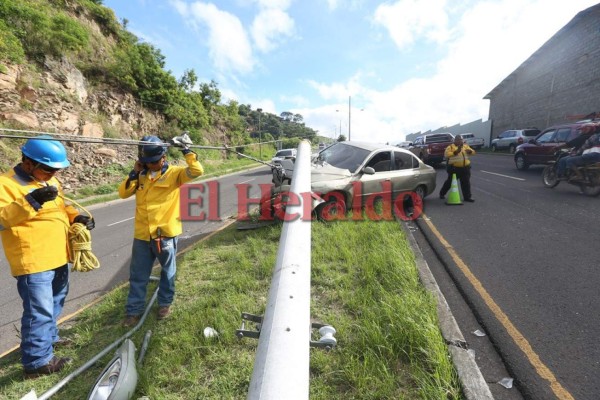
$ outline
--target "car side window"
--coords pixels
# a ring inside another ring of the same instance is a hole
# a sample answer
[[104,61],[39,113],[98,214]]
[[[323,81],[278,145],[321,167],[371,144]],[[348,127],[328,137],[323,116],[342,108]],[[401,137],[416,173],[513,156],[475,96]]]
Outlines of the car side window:
[[394,158],[393,169],[396,170],[410,169],[414,168],[413,161],[414,157],[410,154],[408,154],[401,152],[394,152]]
[[387,151],[376,153],[366,166],[371,167],[376,171],[374,172],[379,172],[390,171],[391,165],[391,152]]
[[544,133],[540,136],[538,137],[537,142],[540,143],[547,143],[551,141],[556,131],[555,130],[551,130]]
[[562,143],[566,142],[571,132],[571,128],[561,128],[556,131],[556,134],[553,141],[557,142]]

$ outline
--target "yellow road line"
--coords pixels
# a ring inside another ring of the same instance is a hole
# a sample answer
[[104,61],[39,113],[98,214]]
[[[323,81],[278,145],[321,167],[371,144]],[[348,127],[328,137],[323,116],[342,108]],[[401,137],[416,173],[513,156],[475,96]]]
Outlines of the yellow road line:
[[447,242],[441,234],[428,218],[423,214],[422,222],[424,221],[449,253],[454,261],[490,309],[501,324],[502,324],[516,344],[523,352],[540,377],[548,381],[552,390],[557,397],[562,400],[570,400],[574,398],[558,381],[549,368],[544,364],[526,339],[513,324],[476,277],[458,255],[451,245]]
[[[88,308],[98,303],[106,297],[112,291],[120,289],[128,284],[128,281],[122,284],[101,296],[72,313],[62,317],[57,323],[57,326],[64,322],[70,319],[79,314]],[[210,238],[217,233],[226,228],[237,220],[233,219],[230,221],[225,222],[225,224],[209,234],[207,236],[183,249],[178,252],[177,255],[181,255],[189,251],[194,246]],[[18,349],[21,345],[17,345],[1,354],[0,355],[0,359],[7,355]]]

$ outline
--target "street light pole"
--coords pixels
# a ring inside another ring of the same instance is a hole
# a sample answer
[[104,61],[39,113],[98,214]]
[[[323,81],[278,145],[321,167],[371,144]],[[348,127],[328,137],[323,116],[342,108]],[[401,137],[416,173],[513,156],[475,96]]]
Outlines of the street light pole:
[[261,118],[262,108],[257,108],[258,116],[258,122],[259,140],[259,159],[262,159],[262,136],[260,122],[261,122]]
[[352,140],[351,139],[351,96],[349,96],[349,118],[348,135],[348,141]]

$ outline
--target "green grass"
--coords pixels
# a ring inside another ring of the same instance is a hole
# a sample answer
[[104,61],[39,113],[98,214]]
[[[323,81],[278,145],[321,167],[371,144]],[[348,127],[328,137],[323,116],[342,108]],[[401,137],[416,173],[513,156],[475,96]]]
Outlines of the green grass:
[[[435,300],[420,284],[414,258],[403,231],[396,222],[342,222],[325,224],[314,222],[312,228],[311,318],[335,326],[338,346],[331,351],[310,349],[310,399],[461,399],[461,394],[457,376],[438,327]],[[178,259],[177,293],[172,318],[158,323],[153,313],[133,338],[138,349],[147,328],[154,332],[143,365],[138,367],[140,377],[135,398],[147,396],[151,399],[246,399],[258,341],[247,338],[240,340],[234,334],[241,324],[240,312],[263,314],[276,256],[281,224],[252,231],[236,231],[233,225],[199,244]],[[127,331],[120,326],[127,287],[113,291],[101,302],[60,327],[62,335],[76,341],[75,347],[58,350],[58,355],[74,357],[72,371]],[[18,353],[0,359],[0,398],[19,398],[34,387],[39,396],[68,373],[22,382]],[[112,355],[107,355],[101,362],[65,386],[57,395],[60,399],[82,399]],[[215,328],[220,334],[218,338],[206,339],[201,332],[208,326]],[[151,283],[149,297],[155,288]]]

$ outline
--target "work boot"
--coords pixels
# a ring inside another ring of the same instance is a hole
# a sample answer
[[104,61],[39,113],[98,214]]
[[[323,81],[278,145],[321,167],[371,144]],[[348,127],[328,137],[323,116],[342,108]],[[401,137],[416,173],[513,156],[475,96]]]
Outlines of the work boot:
[[139,321],[140,321],[141,317],[136,315],[127,315],[123,321],[122,322],[122,326],[130,328],[136,326]]
[[162,320],[168,317],[170,314],[171,313],[170,306],[160,306],[158,309],[157,315],[157,319],[160,320]]
[[47,375],[55,373],[61,370],[67,365],[71,363],[72,359],[67,357],[60,358],[53,356],[49,363],[45,365],[34,370],[24,370],[24,379],[33,379],[38,377],[42,375]]

